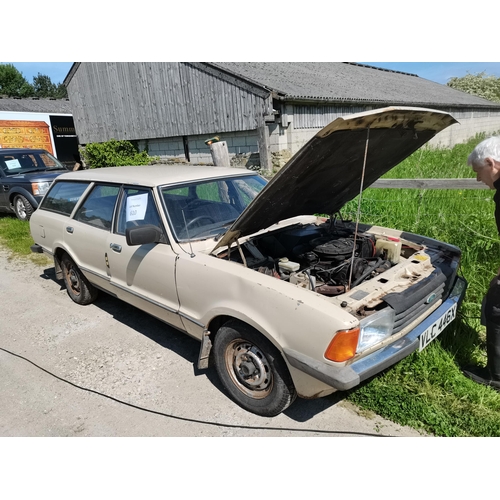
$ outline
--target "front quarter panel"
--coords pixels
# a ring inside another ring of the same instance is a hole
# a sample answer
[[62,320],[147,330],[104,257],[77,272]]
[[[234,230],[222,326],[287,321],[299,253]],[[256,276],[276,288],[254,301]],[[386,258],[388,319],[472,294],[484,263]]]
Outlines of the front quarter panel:
[[285,348],[297,351],[322,362],[330,363],[324,359],[324,352],[336,331],[351,328],[358,324],[357,320],[324,297],[278,279],[247,268],[240,264],[199,253],[192,257],[185,253],[180,255],[177,263],[176,276],[180,305],[180,310],[185,322],[186,329],[193,335],[200,338],[203,330],[217,316],[229,316],[246,322],[271,340],[282,353]]

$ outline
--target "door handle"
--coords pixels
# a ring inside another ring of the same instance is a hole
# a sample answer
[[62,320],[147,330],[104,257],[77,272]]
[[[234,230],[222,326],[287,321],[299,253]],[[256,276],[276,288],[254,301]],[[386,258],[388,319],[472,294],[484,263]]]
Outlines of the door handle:
[[110,248],[114,251],[118,253],[120,253],[122,249],[122,246],[117,244],[111,243],[110,244]]
[[66,230],[68,233],[72,233],[74,232],[74,228],[69,226],[68,227],[67,225]]

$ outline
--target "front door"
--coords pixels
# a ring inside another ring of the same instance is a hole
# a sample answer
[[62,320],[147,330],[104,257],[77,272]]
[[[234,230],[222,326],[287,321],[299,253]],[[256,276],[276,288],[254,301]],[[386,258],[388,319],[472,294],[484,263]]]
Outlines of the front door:
[[[175,280],[175,267],[177,254],[173,251],[168,241],[155,201],[152,190],[148,188],[124,187],[114,230],[109,236],[108,243],[106,247],[106,256],[112,287],[116,295],[126,301],[174,326],[182,328],[182,323],[178,314],[179,308]],[[126,241],[125,232],[128,227],[138,226],[146,224],[152,224],[160,228],[163,234],[161,242],[157,243],[134,246],[128,246]]]

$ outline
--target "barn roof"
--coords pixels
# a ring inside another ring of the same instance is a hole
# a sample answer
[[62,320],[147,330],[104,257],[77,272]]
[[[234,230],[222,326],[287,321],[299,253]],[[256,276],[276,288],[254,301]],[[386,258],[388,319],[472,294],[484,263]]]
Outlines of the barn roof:
[[500,108],[500,104],[452,88],[420,77],[414,74],[377,68],[356,63],[330,62],[220,62],[207,64],[267,88],[283,99],[288,100],[321,100],[335,102],[367,102],[396,105],[480,107]]
[[16,98],[12,98],[0,96],[0,111],[43,113],[49,113],[72,114],[72,110],[68,99],[58,99]]

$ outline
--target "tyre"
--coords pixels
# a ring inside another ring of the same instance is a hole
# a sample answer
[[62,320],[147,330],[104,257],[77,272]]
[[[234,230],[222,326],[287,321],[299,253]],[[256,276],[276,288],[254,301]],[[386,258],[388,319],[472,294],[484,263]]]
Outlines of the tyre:
[[214,340],[213,353],[216,370],[224,388],[233,400],[244,409],[258,415],[268,417],[276,416],[290,406],[296,397],[296,391],[287,367],[280,353],[272,343],[253,328],[239,321],[230,321],[218,330]]
[[25,221],[29,220],[34,210],[33,206],[31,204],[25,196],[21,195],[17,195],[14,199],[13,205],[15,213],[18,219]]
[[68,255],[64,255],[61,261],[61,267],[67,292],[71,299],[78,304],[85,305],[92,303],[97,297],[98,291],[87,279],[75,263]]

